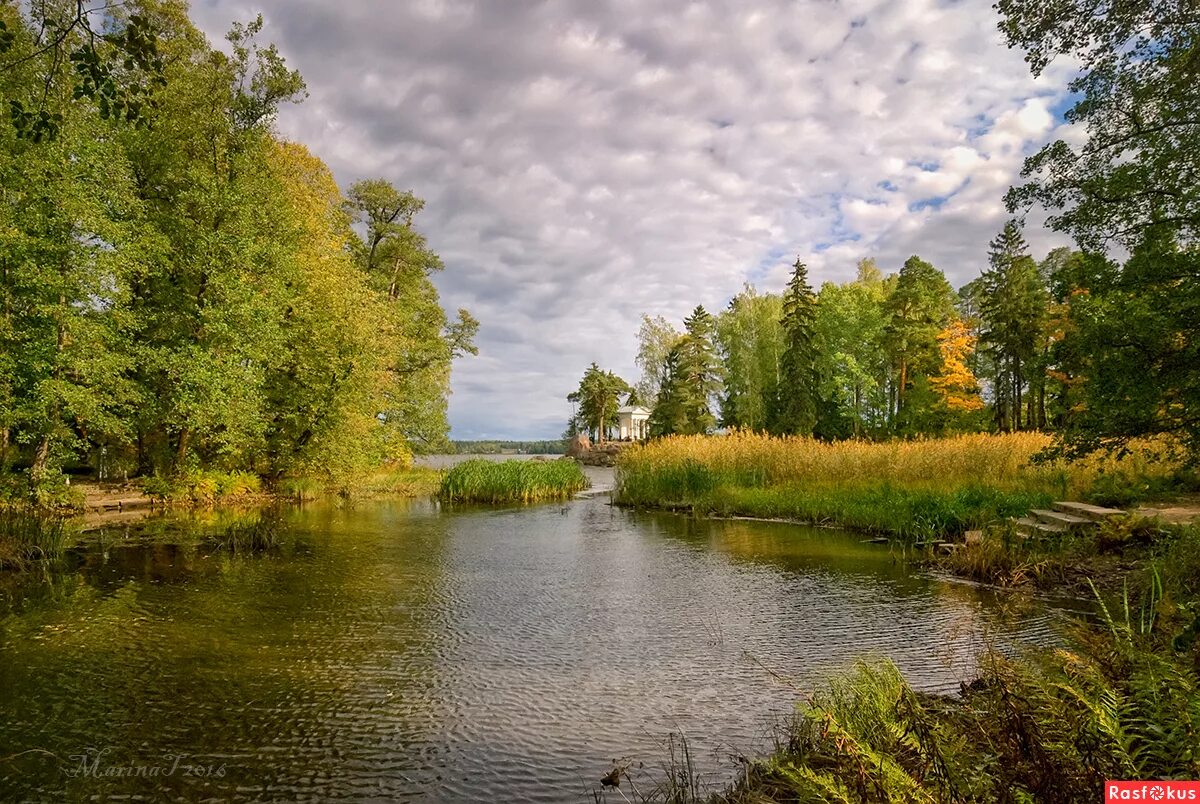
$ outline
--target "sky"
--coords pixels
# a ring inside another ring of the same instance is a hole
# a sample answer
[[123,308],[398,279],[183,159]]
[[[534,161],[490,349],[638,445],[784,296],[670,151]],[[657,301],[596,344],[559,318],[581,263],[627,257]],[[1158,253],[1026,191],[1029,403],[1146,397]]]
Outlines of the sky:
[[[988,0],[407,0],[390,4],[369,0],[193,0],[192,18],[217,44],[230,23],[264,15],[266,37],[307,80],[308,100],[283,110],[277,123],[281,136],[304,143],[329,165],[343,188],[362,178],[383,177],[427,201],[416,223],[447,266],[434,280],[449,311],[464,306],[480,321],[479,355],[455,361],[449,414],[454,439],[559,437],[572,410],[566,399],[591,361],[635,383],[636,332],[643,312],[679,321],[698,304],[718,313],[746,282],[771,293],[782,289],[797,256],[808,264],[813,285],[852,280],[859,258],[872,257],[889,273],[915,253],[935,264],[958,288],[986,266],[987,245],[1007,220],[1002,199],[1027,155],[1049,139],[1074,137],[1062,124],[1069,68],[1056,65],[1034,81],[1020,52],[1006,49]],[[1034,214],[1025,231],[1036,257],[1067,241],[1042,229]]]

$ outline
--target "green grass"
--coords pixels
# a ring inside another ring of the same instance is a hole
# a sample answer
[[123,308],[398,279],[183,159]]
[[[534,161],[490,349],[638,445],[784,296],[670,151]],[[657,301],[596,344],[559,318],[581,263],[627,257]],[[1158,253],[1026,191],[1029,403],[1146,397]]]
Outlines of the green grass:
[[63,517],[27,506],[0,506],[0,570],[25,570],[39,562],[56,558],[61,555],[68,539]]
[[888,534],[904,540],[916,540],[958,533],[1009,517],[1022,515],[1032,509],[1049,505],[1053,497],[1044,493],[973,486],[949,490],[865,484],[757,487],[715,483],[707,489],[695,484],[684,494],[660,495],[659,490],[626,483],[621,488],[617,501],[624,505],[685,509],[700,513],[724,516],[747,516],[830,524]]
[[589,483],[578,464],[568,458],[552,461],[519,460],[500,462],[481,460],[470,460],[456,465],[446,473],[442,480],[439,496],[448,502],[468,502],[494,504],[503,503],[526,503],[567,498],[588,487]]

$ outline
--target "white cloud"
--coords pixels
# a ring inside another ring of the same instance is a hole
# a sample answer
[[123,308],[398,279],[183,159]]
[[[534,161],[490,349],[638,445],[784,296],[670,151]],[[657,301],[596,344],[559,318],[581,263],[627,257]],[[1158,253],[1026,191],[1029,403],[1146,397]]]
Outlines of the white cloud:
[[[456,363],[451,415],[456,437],[558,435],[570,410],[565,397],[592,359],[632,379],[636,328],[642,311],[680,318],[698,303],[717,311],[748,279],[771,291],[780,288],[795,253],[811,263],[814,282],[849,279],[860,256],[875,256],[890,271],[918,252],[960,284],[980,270],[988,241],[1004,223],[1002,197],[1030,149],[1057,131],[1050,110],[1066,83],[1062,69],[1034,81],[1018,53],[1003,46],[988,4],[918,0],[709,0],[558,0],[554,3],[435,0],[398,4],[312,0],[202,0],[192,13],[211,36],[261,10],[268,22],[266,33],[307,79],[311,98],[281,116],[280,129],[326,158],[342,183],[382,175],[428,200],[419,223],[448,266],[437,280],[447,307],[467,306],[482,322],[479,356]],[[1028,238],[1040,250],[1060,241],[1035,229]]]

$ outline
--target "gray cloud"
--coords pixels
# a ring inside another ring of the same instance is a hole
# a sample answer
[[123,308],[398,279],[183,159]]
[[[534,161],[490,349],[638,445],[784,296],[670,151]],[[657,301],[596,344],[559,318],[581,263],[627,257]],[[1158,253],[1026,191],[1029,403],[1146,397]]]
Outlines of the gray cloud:
[[[306,76],[310,100],[283,113],[278,128],[325,158],[343,185],[363,177],[384,176],[428,201],[418,223],[448,267],[436,280],[448,307],[467,306],[481,320],[480,355],[455,364],[451,418],[455,437],[548,437],[560,433],[570,409],[565,397],[592,359],[634,380],[635,331],[642,311],[679,319],[697,303],[718,311],[746,280],[768,291],[781,289],[795,254],[809,262],[815,282],[847,280],[860,256],[876,256],[888,271],[918,252],[960,285],[979,272],[989,241],[1005,220],[1001,199],[1026,154],[1057,131],[1051,109],[1061,98],[1067,77],[1060,67],[1034,82],[1019,55],[1003,47],[988,4],[918,0],[735,0],[702,2],[561,0],[550,2],[430,0],[385,4],[354,0],[203,0],[192,14],[215,41],[231,21],[264,13],[268,35]],[[1038,251],[1061,242],[1036,228],[1027,234]]]

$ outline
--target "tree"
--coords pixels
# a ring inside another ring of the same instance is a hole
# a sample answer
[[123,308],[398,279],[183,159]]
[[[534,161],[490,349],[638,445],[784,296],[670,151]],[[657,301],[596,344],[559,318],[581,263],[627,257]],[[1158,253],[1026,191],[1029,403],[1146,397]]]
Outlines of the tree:
[[99,5],[82,0],[35,0],[20,10],[7,4],[0,11],[0,76],[23,72],[31,79],[6,88],[0,94],[16,136],[37,143],[58,138],[64,123],[64,111],[52,101],[51,86],[69,87],[74,100],[87,99],[95,101],[101,119],[127,122],[141,127],[150,123],[157,103],[156,90],[165,85],[164,62],[158,51],[157,31],[145,14],[125,13],[120,4]]
[[722,387],[722,373],[714,342],[716,333],[716,320],[701,306],[697,306],[689,317],[684,319],[685,334],[677,345],[678,355],[678,372],[684,384],[685,393],[683,403],[687,423],[685,433],[708,433],[716,427],[716,419],[712,412],[713,401],[718,398]]
[[414,226],[414,219],[425,203],[408,191],[398,191],[386,180],[364,180],[352,185],[345,205],[353,220],[366,226],[365,237],[352,241],[352,253],[383,304],[383,348],[387,354],[387,375],[380,412],[405,447],[424,452],[445,448],[449,429],[446,413],[450,366],[455,357],[477,353],[472,341],[479,324],[466,310],[459,310],[457,322],[449,322],[430,275],[443,269],[442,261]]
[[930,386],[938,395],[940,408],[952,417],[980,410],[985,406],[980,394],[979,383],[967,364],[975,346],[975,339],[962,319],[955,318],[938,336],[938,344],[941,357],[941,371],[929,379]]
[[651,400],[656,398],[661,388],[666,357],[682,336],[681,332],[661,315],[652,318],[648,315],[643,314],[638,333],[638,347],[636,363],[642,372],[637,387],[640,398]]
[[817,429],[824,438],[856,436],[882,431],[887,422],[887,396],[889,365],[884,347],[884,333],[887,322],[886,302],[891,283],[884,279],[872,259],[860,261],[856,280],[842,285],[826,282],[818,293],[815,326],[819,346],[818,365],[821,406]]
[[884,343],[892,363],[894,374],[891,406],[893,427],[901,431],[914,429],[914,420],[921,411],[919,405],[911,404],[909,393],[919,379],[923,380],[938,370],[941,358],[937,337],[953,317],[955,297],[952,289],[942,273],[919,257],[913,256],[906,261],[897,278],[895,286],[887,301],[888,322],[884,331]]
[[[1043,425],[1045,421],[1044,390],[1045,363],[1042,359],[1048,299],[1037,265],[1027,253],[1027,247],[1016,223],[1010,221],[990,245],[989,268],[980,277],[982,296],[979,313],[982,322],[980,340],[988,350],[995,370],[993,386],[998,427],[1008,431]],[[1024,393],[1028,386],[1031,390],[1027,413],[1023,416]]]
[[1076,453],[1154,432],[1177,433],[1200,454],[1200,389],[1196,381],[1196,310],[1200,308],[1200,260],[1197,256],[1200,210],[1200,119],[1195,112],[1200,106],[1200,13],[1190,0],[1146,0],[1101,4],[1071,0],[1047,4],[1028,0],[1000,0],[1001,25],[1010,45],[1022,47],[1035,75],[1056,58],[1067,55],[1080,70],[1070,87],[1078,99],[1065,116],[1086,129],[1086,140],[1077,148],[1062,141],[1052,143],[1026,161],[1023,174],[1032,181],[1010,190],[1006,201],[1013,212],[1037,203],[1050,210],[1049,225],[1072,236],[1085,252],[1102,253],[1111,242],[1125,247],[1133,256],[1113,278],[1069,297],[1070,327],[1064,345],[1085,369],[1075,376],[1077,397],[1062,446]]
[[689,419],[688,401],[690,393],[686,374],[682,367],[681,350],[678,345],[668,352],[661,370],[661,378],[660,386],[653,410],[648,421],[648,430],[652,438],[676,434],[685,434],[695,431]]
[[730,301],[729,308],[717,317],[716,344],[721,359],[724,382],[724,394],[721,401],[721,422],[723,426],[765,431],[779,376],[779,362],[783,347],[780,320],[782,313],[782,298],[777,295],[758,293],[753,286],[748,285]]
[[576,418],[585,429],[594,433],[597,443],[605,443],[608,429],[617,424],[617,412],[621,395],[631,392],[632,388],[628,383],[613,373],[600,369],[594,361],[585,372],[576,391],[568,395],[568,400],[578,404],[579,408]]
[[1053,60],[1063,55],[1081,67],[1068,89],[1077,99],[1065,115],[1068,121],[1084,127],[1088,135],[1082,146],[1074,147],[1061,140],[1049,144],[1027,160],[1022,174],[1034,180],[1009,191],[1006,202],[1014,213],[1036,202],[1051,210],[1050,227],[1071,234],[1086,251],[1101,251],[1112,241],[1131,251],[1142,243],[1145,229],[1160,223],[1171,228],[1180,244],[1195,243],[1200,227],[1200,116],[1200,68],[1195,55],[1200,46],[1200,13],[1192,0],[1132,0],[1120,3],[1065,0],[1048,4],[1039,0],[1000,0],[997,6],[1003,16],[1000,26],[1010,45],[1023,48],[1034,75],[1040,74]]
[[807,281],[807,266],[797,258],[793,268],[793,272],[783,296],[781,326],[783,334],[783,348],[771,428],[773,433],[811,436],[817,421],[819,399],[818,348],[816,341],[816,296]]
[[[20,128],[0,124],[0,467],[28,464],[35,497],[54,485],[62,463],[84,460],[136,471],[184,474],[200,469],[250,470],[271,478],[291,472],[341,479],[446,443],[448,378],[453,358],[472,351],[477,322],[464,311],[449,322],[429,275],[442,265],[411,223],[420,200],[379,181],[366,183],[347,207],[328,169],[304,148],[280,142],[272,128],[279,105],[303,97],[304,83],[271,45],[257,42],[263,21],[232,27],[228,54],[211,48],[176,0],[138,0],[104,9],[110,34],[144,25],[152,27],[165,74],[152,103],[139,108],[146,125],[122,125],[102,112],[128,109],[129,97],[106,85],[90,97],[55,60],[55,48],[76,47],[91,25],[84,4],[46,1],[0,8],[0,96],[36,99],[56,127],[39,138]],[[29,20],[72,10],[88,17],[71,25],[31,30]],[[374,258],[352,226],[351,212],[358,213],[374,247]],[[386,222],[371,213],[390,204],[405,212]]]

